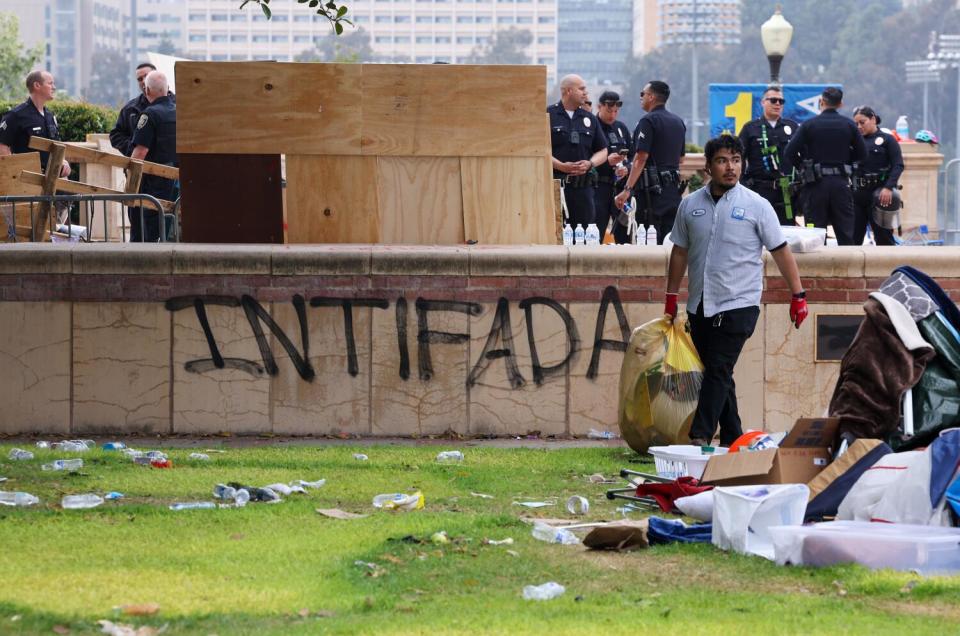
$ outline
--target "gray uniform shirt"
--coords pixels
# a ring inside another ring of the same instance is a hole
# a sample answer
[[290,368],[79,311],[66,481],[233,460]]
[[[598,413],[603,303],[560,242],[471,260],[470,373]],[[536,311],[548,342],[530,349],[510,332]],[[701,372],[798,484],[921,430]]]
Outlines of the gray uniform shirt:
[[688,313],[695,313],[701,298],[703,302],[702,315],[709,317],[728,310],[759,305],[763,286],[763,268],[762,251],[764,247],[771,251],[784,245],[785,241],[777,216],[769,202],[759,195],[738,183],[715,204],[707,185],[681,201],[670,238],[675,245],[688,250]]

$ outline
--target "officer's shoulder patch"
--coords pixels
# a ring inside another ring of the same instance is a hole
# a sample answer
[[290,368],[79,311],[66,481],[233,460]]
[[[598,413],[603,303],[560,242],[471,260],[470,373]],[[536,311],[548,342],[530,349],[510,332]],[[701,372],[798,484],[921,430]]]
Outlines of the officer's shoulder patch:
[[591,127],[591,122],[590,118],[585,116],[583,119],[583,122],[586,127],[589,128]]
[[884,144],[885,140],[883,136],[877,136],[875,139],[875,145],[879,146]]
[[643,132],[643,131],[638,130],[638,136],[645,139],[645,135]]
[[147,123],[149,119],[147,113],[142,113],[137,123],[137,128],[138,130],[143,128]]
[[696,209],[691,212],[691,216],[698,217],[698,216],[702,216],[706,214],[706,210],[702,208],[697,208],[699,209]]
[[785,125],[783,130],[787,136],[792,135],[792,127],[789,125]]
[[57,119],[55,114],[51,113],[52,118],[55,126],[59,126]]
[[5,130],[7,127],[7,121],[5,120],[1,121],[0,122],[0,130]]

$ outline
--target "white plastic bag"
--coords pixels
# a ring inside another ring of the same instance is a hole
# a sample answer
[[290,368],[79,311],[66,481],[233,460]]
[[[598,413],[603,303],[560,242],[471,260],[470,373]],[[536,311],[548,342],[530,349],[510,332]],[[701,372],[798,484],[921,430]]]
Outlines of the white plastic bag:
[[838,507],[837,520],[871,521],[874,517],[874,510],[888,488],[898,479],[903,476],[910,467],[922,459],[923,451],[915,450],[898,453],[890,453],[882,457],[871,467],[865,471],[850,489]]
[[712,522],[714,502],[714,494],[712,489],[689,496],[678,498],[674,501],[674,505],[685,515],[703,522]]
[[802,525],[810,491],[805,484],[785,484],[781,485],[764,485],[718,488],[713,489],[714,497],[712,543],[723,550],[731,549],[739,553],[756,555],[774,560],[774,547],[769,528],[773,526]]

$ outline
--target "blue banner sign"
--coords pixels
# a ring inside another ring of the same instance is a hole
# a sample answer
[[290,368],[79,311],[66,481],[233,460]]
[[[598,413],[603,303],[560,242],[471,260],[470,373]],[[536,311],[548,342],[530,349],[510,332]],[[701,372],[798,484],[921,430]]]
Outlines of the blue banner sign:
[[[725,132],[739,134],[741,127],[751,120],[760,117],[762,113],[762,96],[768,85],[764,84],[709,84],[710,136],[714,137]],[[782,86],[785,102],[782,116],[800,123],[818,114],[820,95],[827,86],[840,86],[836,84],[786,84]]]

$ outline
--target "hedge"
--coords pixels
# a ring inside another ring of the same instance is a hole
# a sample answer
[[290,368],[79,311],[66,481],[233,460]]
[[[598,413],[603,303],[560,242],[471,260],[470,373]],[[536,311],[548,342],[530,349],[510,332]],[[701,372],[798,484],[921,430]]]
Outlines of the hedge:
[[[118,114],[117,110],[84,102],[55,100],[46,105],[48,109],[56,116],[60,129],[62,141],[85,141],[88,133],[107,133],[114,127]],[[0,113],[4,113],[23,101],[0,101]]]

